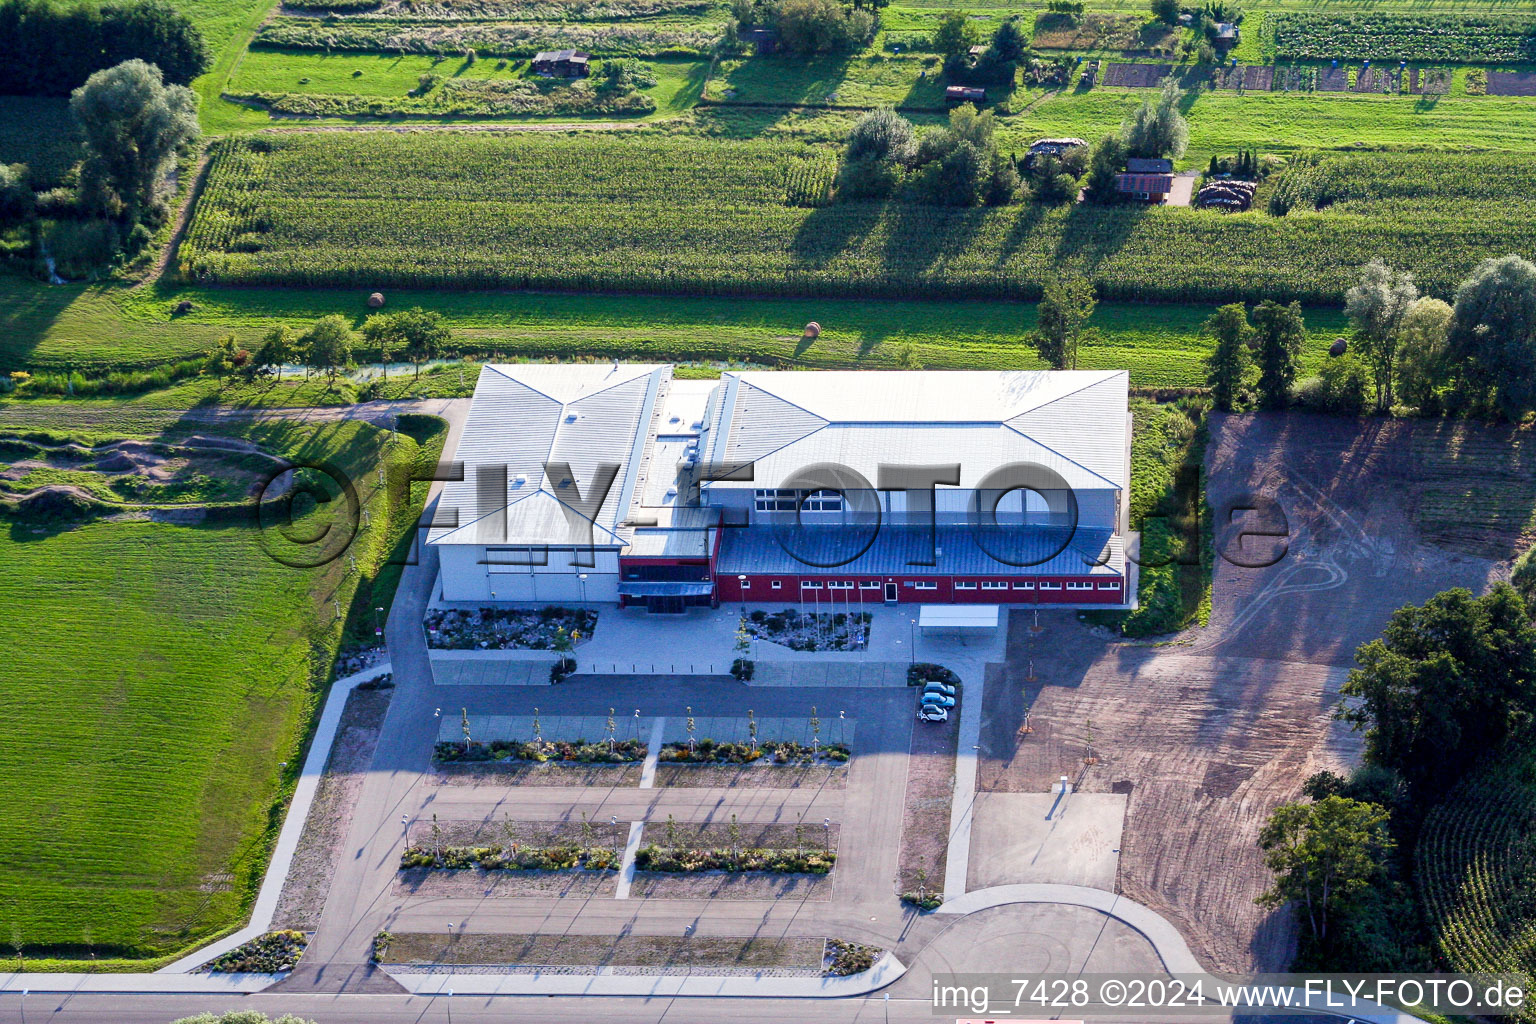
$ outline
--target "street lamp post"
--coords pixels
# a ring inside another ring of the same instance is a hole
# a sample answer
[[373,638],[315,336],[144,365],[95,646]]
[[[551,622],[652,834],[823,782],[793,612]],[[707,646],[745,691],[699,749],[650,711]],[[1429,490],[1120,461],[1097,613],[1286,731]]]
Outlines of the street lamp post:
[[588,576],[586,573],[581,573],[578,578],[580,585],[582,607],[583,615],[587,612],[586,583]]
[[384,608],[382,606],[374,607],[375,617],[375,636],[382,636],[382,629],[380,625],[379,615],[384,612]]
[[911,663],[915,666],[915,631],[916,619],[909,619],[909,643],[911,650]]
[[744,574],[739,574],[737,578],[739,585],[739,592],[742,610],[741,613],[742,619],[745,620],[747,615],[746,602],[746,592],[747,576]]

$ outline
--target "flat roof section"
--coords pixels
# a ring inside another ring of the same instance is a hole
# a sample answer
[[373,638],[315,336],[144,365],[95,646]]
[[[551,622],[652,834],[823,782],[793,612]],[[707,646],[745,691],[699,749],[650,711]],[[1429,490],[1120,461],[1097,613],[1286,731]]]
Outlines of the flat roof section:
[[918,624],[920,629],[938,628],[947,629],[995,629],[999,623],[999,605],[963,605],[921,605]]

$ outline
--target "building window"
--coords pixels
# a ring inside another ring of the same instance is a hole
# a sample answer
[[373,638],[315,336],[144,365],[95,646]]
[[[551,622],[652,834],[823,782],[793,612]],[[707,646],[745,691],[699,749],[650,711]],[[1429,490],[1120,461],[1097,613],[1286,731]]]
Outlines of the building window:
[[1112,581],[1110,582],[1100,582],[1098,585],[1098,589],[1103,590],[1119,590],[1121,585],[1117,582]]
[[959,590],[974,590],[977,588],[975,582],[955,582],[955,588]]
[[842,494],[836,491],[826,490],[811,491],[791,489],[755,489],[754,494],[754,507],[756,511],[778,512],[792,512],[798,509],[810,512],[843,512],[844,504]]
[[771,583],[771,589],[776,590],[782,589],[782,585],[781,581],[777,580],[773,580]]
[[924,582],[920,581],[910,584],[914,589],[921,590],[937,590],[939,585],[935,582]]
[[881,589],[881,583],[877,581],[875,582],[860,583],[859,589],[864,590],[870,590],[877,591]]
[[1007,590],[1009,585],[1005,582],[982,581],[981,585],[981,589],[986,590]]
[[1090,583],[1068,582],[1065,587],[1069,590],[1089,590],[1093,589],[1093,585]]
[[1062,586],[1058,583],[1047,583],[1043,582],[1039,584],[1039,590],[1060,590]]
[[828,589],[841,590],[853,590],[855,585],[853,581],[828,581],[827,585]]
[[750,580],[741,580],[740,583],[740,588],[743,590],[749,590],[751,586]]
[[1014,590],[1034,590],[1034,582],[1016,582],[1011,585]]
[[823,584],[818,581],[801,581],[801,589],[806,589],[819,590],[823,588]]

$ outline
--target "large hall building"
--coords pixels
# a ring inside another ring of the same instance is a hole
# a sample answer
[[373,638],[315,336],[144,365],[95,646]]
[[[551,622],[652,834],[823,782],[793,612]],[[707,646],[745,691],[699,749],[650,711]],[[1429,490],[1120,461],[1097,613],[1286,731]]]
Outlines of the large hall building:
[[1129,595],[1126,560],[1130,442],[1126,371],[724,372],[718,380],[679,379],[668,364],[520,364],[484,366],[455,459],[464,465],[463,481],[446,484],[428,540],[441,554],[441,599],[480,602],[619,602],[665,612],[724,601],[869,603],[1125,605]]

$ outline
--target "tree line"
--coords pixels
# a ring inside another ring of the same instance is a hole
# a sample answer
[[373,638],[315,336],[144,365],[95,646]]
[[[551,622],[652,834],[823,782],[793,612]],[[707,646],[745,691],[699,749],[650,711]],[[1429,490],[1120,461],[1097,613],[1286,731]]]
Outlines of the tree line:
[[1516,255],[1483,260],[1458,287],[1453,303],[1420,294],[1411,274],[1394,270],[1380,259],[1366,264],[1345,296],[1345,312],[1352,326],[1351,336],[1337,341],[1317,380],[1294,388],[1296,359],[1305,336],[1299,305],[1264,302],[1254,309],[1251,323],[1244,303],[1224,305],[1203,326],[1216,345],[1207,361],[1208,383],[1219,408],[1280,407],[1294,400],[1341,413],[1409,411],[1432,415],[1451,412],[1518,419],[1536,408],[1536,265]]
[[283,323],[270,328],[254,351],[240,345],[235,335],[227,335],[207,353],[204,370],[219,377],[238,372],[248,377],[267,376],[280,381],[285,366],[304,366],[306,376],[315,372],[334,384],[336,377],[355,366],[358,347],[366,344],[383,365],[398,355],[411,363],[418,377],[421,364],[437,357],[448,345],[453,335],[439,313],[415,307],[404,311],[369,315],[358,331],[344,315],[334,313],[321,318],[301,332]]
[[0,94],[67,96],[94,73],[135,58],[155,64],[169,84],[186,85],[208,68],[210,51],[197,26],[162,0],[59,3],[48,0],[0,0]]

